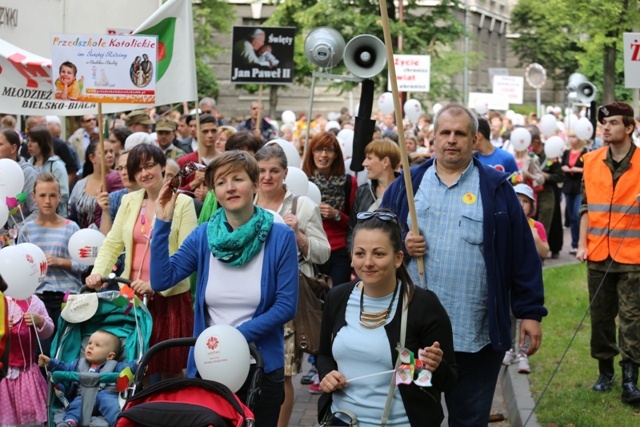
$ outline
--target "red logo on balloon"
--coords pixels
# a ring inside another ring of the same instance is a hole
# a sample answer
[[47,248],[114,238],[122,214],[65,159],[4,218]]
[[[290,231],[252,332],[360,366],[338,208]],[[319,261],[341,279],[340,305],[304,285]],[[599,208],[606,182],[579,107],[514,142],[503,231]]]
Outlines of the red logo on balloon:
[[218,347],[219,343],[219,339],[218,341],[217,337],[210,337],[207,341],[207,346],[210,350],[214,350]]

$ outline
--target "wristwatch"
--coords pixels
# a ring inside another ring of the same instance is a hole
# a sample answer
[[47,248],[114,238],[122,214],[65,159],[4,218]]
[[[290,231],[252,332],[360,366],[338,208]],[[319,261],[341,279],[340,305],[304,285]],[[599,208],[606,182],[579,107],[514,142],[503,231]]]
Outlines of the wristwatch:
[[334,220],[336,221],[340,221],[341,219],[341,213],[339,210],[338,213],[335,215]]

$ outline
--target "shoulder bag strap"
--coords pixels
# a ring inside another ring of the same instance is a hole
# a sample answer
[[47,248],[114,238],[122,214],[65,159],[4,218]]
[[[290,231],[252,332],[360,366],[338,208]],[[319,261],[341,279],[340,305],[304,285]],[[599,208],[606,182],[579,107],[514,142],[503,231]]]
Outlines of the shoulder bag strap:
[[[394,372],[391,379],[389,392],[387,397],[385,406],[381,421],[381,426],[385,427],[387,423],[391,405],[396,385],[395,382],[395,372],[401,364],[400,357],[400,350],[398,354],[394,368]],[[401,326],[399,347],[404,348],[405,342],[407,322],[408,306],[407,295],[403,292],[403,298],[401,318]]]
[[296,215],[297,207],[298,195],[295,195],[292,202],[291,213],[291,214]]

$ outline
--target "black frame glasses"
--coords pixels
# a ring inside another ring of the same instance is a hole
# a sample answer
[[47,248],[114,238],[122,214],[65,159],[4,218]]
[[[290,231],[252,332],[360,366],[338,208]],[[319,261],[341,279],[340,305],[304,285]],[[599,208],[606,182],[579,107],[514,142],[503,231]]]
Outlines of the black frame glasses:
[[397,223],[397,215],[391,212],[379,211],[372,211],[374,212],[367,211],[363,211],[365,212],[360,212],[356,214],[356,219],[359,221],[365,221],[375,217],[376,218],[387,222],[392,221]]
[[169,185],[173,192],[177,192],[181,185],[181,180],[186,178],[194,174],[198,169],[198,165],[193,162],[189,162],[183,166],[180,170],[170,181]]

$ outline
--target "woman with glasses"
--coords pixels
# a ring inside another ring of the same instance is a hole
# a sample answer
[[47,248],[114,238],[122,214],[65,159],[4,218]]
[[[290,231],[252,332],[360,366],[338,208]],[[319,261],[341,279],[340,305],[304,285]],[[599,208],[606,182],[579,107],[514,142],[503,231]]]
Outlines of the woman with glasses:
[[385,191],[397,177],[400,174],[396,172],[401,160],[401,154],[398,144],[388,139],[381,139],[370,142],[365,148],[365,159],[362,164],[367,172],[368,182],[359,186],[357,190],[351,216],[349,222],[349,231],[347,240],[349,248],[352,240],[352,232],[356,222],[356,216],[359,212],[372,211],[378,209]]
[[[255,204],[261,207],[278,213],[295,233],[298,250],[298,258],[300,271],[309,276],[314,276],[313,264],[322,264],[329,259],[331,249],[322,226],[322,221],[318,207],[307,197],[303,195],[294,195],[285,185],[288,164],[286,156],[282,148],[275,144],[266,146],[257,151],[255,158],[259,165],[260,177],[260,187],[255,199]],[[291,377],[301,372],[302,352],[295,347],[295,324],[291,320],[285,326],[285,400],[281,408],[278,426],[283,427],[288,427],[294,404],[294,389]],[[292,211],[295,202],[295,212]]]
[[[128,179],[140,186],[140,190],[132,192],[124,196],[112,227],[100,250],[91,275],[86,278],[85,283],[92,288],[102,287],[101,276],[108,275],[121,252],[125,248],[125,262],[122,276],[131,280],[133,290],[140,296],[146,295],[148,299],[147,305],[152,315],[153,323],[150,345],[169,339],[190,336],[193,326],[193,313],[189,281],[185,279],[163,287],[164,292],[154,292],[151,287],[150,261],[151,255],[150,242],[155,236],[154,226],[156,201],[164,184],[163,177],[166,162],[166,158],[160,148],[150,144],[140,144],[131,149],[127,161],[127,169]],[[181,194],[177,198],[173,224],[167,232],[168,251],[175,253],[196,225],[196,218],[192,198]],[[187,356],[188,349],[179,347],[166,350],[152,360],[147,374],[154,380],[160,375],[161,379],[181,376]]]
[[118,174],[112,173],[115,158],[114,155],[113,144],[109,141],[104,141],[105,182],[107,188],[103,188],[103,179],[101,163],[103,162],[100,149],[99,140],[95,139],[88,146],[85,152],[86,161],[83,166],[83,178],[77,182],[72,191],[69,200],[70,209],[69,218],[74,221],[82,228],[91,228],[100,229],[102,213],[102,208],[97,204],[98,196],[103,192],[110,193],[123,188],[122,183]]
[[354,202],[357,185],[355,177],[346,174],[343,155],[336,136],[330,132],[320,132],[309,141],[308,153],[302,165],[302,169],[307,175],[310,181],[317,185],[321,192],[322,200],[319,207],[323,222],[323,226],[331,247],[331,254],[327,263],[319,266],[320,271],[331,276],[334,285],[342,284],[351,280],[351,263],[347,247],[347,233],[349,225],[349,218]]
[[[240,331],[249,343],[254,343],[264,358],[264,375],[261,382],[261,396],[253,408],[258,427],[276,427],[284,395],[284,325],[294,317],[297,304],[298,286],[298,268],[296,236],[293,230],[284,224],[274,222],[274,215],[252,202],[258,190],[260,173],[258,163],[244,151],[229,151],[216,156],[207,167],[205,175],[206,186],[213,190],[221,208],[215,211],[208,222],[200,225],[191,233],[177,252],[170,257],[167,238],[170,228],[175,225],[176,217],[174,208],[176,197],[168,183],[162,190],[156,204],[156,232],[151,243],[151,282],[156,292],[165,289],[197,272],[195,291],[195,317],[193,335],[197,336],[209,326],[223,324],[234,326]],[[193,377],[198,373],[192,350],[188,358],[187,375]],[[249,384],[245,383],[236,394],[245,402]]]
[[[389,211],[359,212],[353,234],[352,263],[360,282],[332,288],[326,297],[324,305],[318,366],[323,394],[318,402],[319,418],[328,413],[335,414],[330,425],[347,425],[348,418],[335,412],[339,410],[348,410],[356,416],[359,426],[379,426],[390,390],[392,394],[387,426],[439,426],[444,418],[440,400],[441,392],[452,390],[457,378],[451,325],[446,312],[434,293],[414,285],[403,263],[402,238],[396,216]],[[398,353],[396,346],[404,337],[404,347],[412,352],[422,366],[417,365],[413,379],[409,373],[406,383],[390,386]],[[403,307],[407,307],[404,336],[401,328]]]

